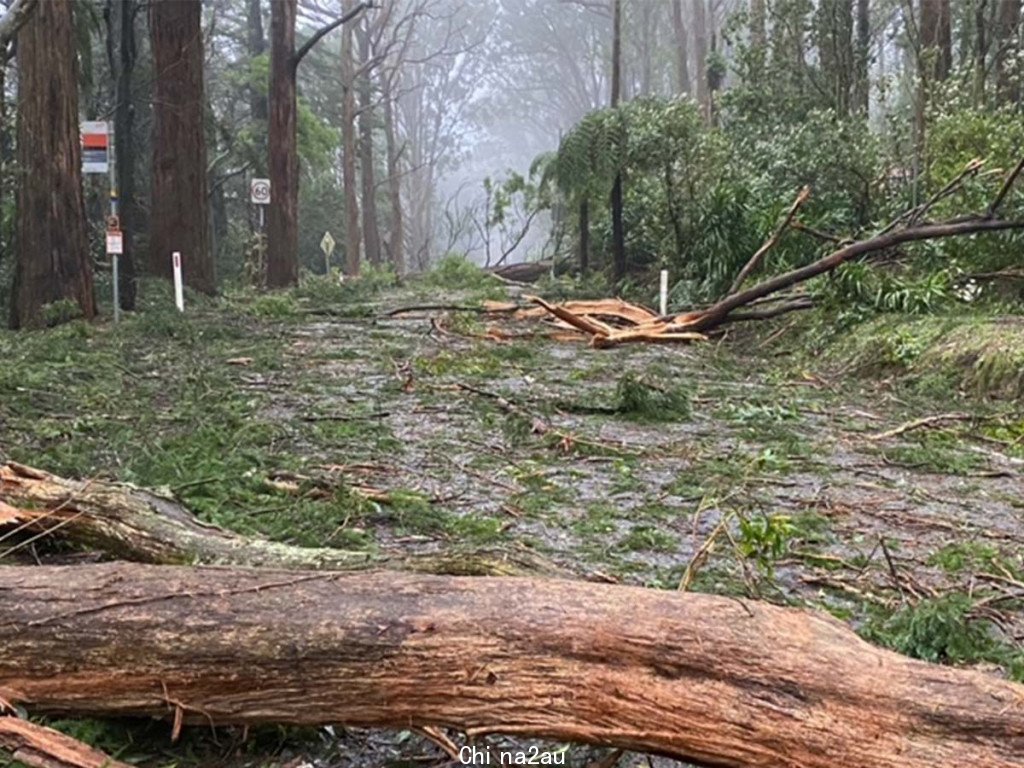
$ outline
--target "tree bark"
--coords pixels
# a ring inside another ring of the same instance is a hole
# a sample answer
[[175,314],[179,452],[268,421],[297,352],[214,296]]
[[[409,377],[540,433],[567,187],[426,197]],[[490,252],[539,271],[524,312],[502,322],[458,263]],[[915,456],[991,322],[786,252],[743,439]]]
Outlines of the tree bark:
[[284,288],[298,284],[298,207],[299,163],[297,145],[297,109],[295,47],[295,24],[298,0],[275,0],[271,5],[271,66],[269,134],[269,166],[272,198],[267,213],[267,266],[266,283],[268,288]]
[[103,564],[67,567],[0,568],[0,591],[5,597],[0,633],[0,696],[40,713],[104,716],[155,716],[203,726],[260,723],[454,727],[473,735],[493,732],[612,745],[717,766],[800,766],[804,768],[1007,768],[1024,766],[1023,687],[981,673],[933,666],[869,646],[836,620],[812,612],[726,597],[554,580],[433,577],[391,573],[347,574]]
[[[247,46],[249,56],[254,59],[264,55],[266,48],[262,10],[262,0],[247,0],[246,9],[247,37]],[[250,87],[249,94],[250,115],[253,120],[259,122],[267,120],[269,111],[266,87]]]
[[710,121],[711,113],[710,96],[708,84],[708,30],[705,0],[692,0],[694,39],[695,73],[697,101],[700,106],[706,121]]
[[138,7],[138,0],[121,0],[113,4],[118,9],[112,16],[112,29],[116,29],[118,42],[116,63],[111,60],[111,68],[115,75],[114,149],[120,223],[123,234],[123,253],[119,258],[119,295],[122,310],[133,311],[136,305],[137,289],[135,254],[135,230],[138,222],[136,199],[136,146],[134,133],[135,105],[132,92],[136,58],[135,17]]
[[[610,201],[612,220],[613,281],[619,282],[625,278],[627,270],[623,216],[623,183],[621,170],[616,173],[611,192]],[[617,108],[620,101],[622,77],[622,39],[621,10],[622,0],[613,0],[613,38],[611,92],[611,108]]]
[[750,45],[754,52],[758,54],[759,61],[763,63],[764,59],[764,55],[767,47],[767,17],[765,0],[751,0],[750,7]]
[[856,30],[854,96],[854,111],[864,117],[868,115],[870,96],[870,52],[871,48],[870,11],[869,0],[856,0]]
[[[6,90],[7,76],[6,67],[12,44],[21,28],[29,19],[39,0],[14,0],[0,19],[0,210],[2,210],[5,194],[4,181],[11,156],[7,149],[11,146],[8,137]],[[0,265],[10,247],[9,231],[0,224]]]
[[382,97],[387,159],[388,191],[390,210],[390,237],[389,241],[391,261],[396,274],[401,276],[406,272],[405,255],[405,238],[404,215],[401,194],[401,167],[395,121],[392,85],[392,77],[398,75],[382,68],[381,75]]
[[46,306],[66,299],[75,304],[80,315],[90,320],[96,313],[91,257],[88,248],[82,180],[78,95],[78,74],[71,0],[50,0],[39,4],[18,32],[19,83],[18,96],[17,156],[20,173],[17,196],[16,261],[10,320],[12,328],[38,327],[67,317],[46,317]]
[[582,275],[588,275],[590,267],[589,259],[590,251],[590,233],[589,210],[589,199],[584,195],[579,202],[578,224],[579,222],[579,255],[580,271]]
[[374,122],[371,62],[371,47],[369,21],[365,16],[358,33],[361,70],[359,88],[359,144],[362,197],[362,226],[365,254],[368,261],[377,267],[382,263],[380,237],[377,220],[376,191],[376,177],[374,165]]
[[920,40],[918,57],[921,77],[926,81],[926,88],[933,82],[945,80],[950,73],[952,64],[951,31],[951,17],[949,0],[920,0],[919,25]]
[[682,5],[682,0],[673,0],[672,7],[672,20],[675,39],[676,74],[678,92],[685,95],[689,95],[691,91],[688,57],[689,57],[687,31],[684,21]]
[[1021,87],[1020,78],[1024,76],[1024,67],[1013,63],[1020,60],[1018,55],[1021,45],[1022,5],[1021,0],[1000,0],[996,25],[996,42],[997,48],[995,64],[996,72],[996,101],[1001,104],[1013,104],[1021,101]]
[[6,66],[11,42],[15,40],[19,32],[31,16],[40,0],[14,0],[7,7],[0,20],[0,65]]
[[152,184],[149,251],[151,273],[168,278],[172,276],[171,253],[180,251],[185,284],[197,291],[212,295],[217,291],[214,253],[210,245],[206,143],[204,125],[203,47],[201,28],[201,4],[187,0],[153,0],[150,4],[150,37],[155,69]]
[[113,759],[99,751],[81,743],[64,734],[53,729],[11,716],[0,716],[0,749],[20,764],[40,768],[132,768],[127,764]]
[[821,68],[835,111],[841,116],[850,115],[854,90],[856,86],[857,60],[854,39],[854,0],[823,0],[816,11],[816,41],[821,63]]
[[[345,235],[346,251],[345,255],[346,273],[351,276],[358,276],[361,258],[360,252],[361,240],[356,169],[357,142],[356,137],[356,118],[353,29],[347,24],[343,29],[341,49],[341,83],[343,91],[342,102],[342,167],[346,230]],[[345,0],[344,8],[347,14],[354,8],[354,0]]]

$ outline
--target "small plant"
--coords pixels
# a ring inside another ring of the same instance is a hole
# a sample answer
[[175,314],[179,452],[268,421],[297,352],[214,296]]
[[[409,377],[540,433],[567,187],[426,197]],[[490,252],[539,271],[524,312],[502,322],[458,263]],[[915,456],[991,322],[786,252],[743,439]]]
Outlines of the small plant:
[[423,276],[422,281],[429,286],[448,289],[478,289],[491,287],[497,284],[497,280],[461,254],[449,254],[441,259],[433,268]]
[[281,319],[296,316],[298,309],[295,299],[290,294],[276,293],[263,295],[256,298],[250,306],[249,311],[253,316],[268,319]]
[[630,373],[626,373],[620,378],[615,390],[615,412],[624,417],[638,421],[657,421],[666,422],[687,420],[691,414],[690,395],[680,387],[664,387]]
[[754,560],[762,571],[770,576],[774,571],[774,563],[786,554],[796,531],[789,516],[781,515],[769,515],[771,516],[739,517],[739,537],[737,542],[740,553],[746,558]]
[[936,663],[966,663],[996,659],[999,645],[991,633],[989,625],[972,617],[973,601],[969,596],[961,593],[953,593],[905,607],[887,618],[875,622],[867,629],[869,638],[906,655]]

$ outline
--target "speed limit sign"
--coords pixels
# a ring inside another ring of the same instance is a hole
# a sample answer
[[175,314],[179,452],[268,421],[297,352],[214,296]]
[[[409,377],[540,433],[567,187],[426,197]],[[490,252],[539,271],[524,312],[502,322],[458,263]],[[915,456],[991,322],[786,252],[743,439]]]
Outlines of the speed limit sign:
[[259,205],[268,205],[271,201],[271,187],[270,180],[265,178],[252,178],[250,185],[250,189],[251,203]]

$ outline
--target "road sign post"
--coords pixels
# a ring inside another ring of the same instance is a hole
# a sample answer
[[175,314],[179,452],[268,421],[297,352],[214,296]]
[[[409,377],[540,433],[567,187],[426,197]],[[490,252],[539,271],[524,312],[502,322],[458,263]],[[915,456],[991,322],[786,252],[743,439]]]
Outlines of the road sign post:
[[[120,228],[119,218],[116,213],[112,213],[107,219],[106,244],[106,251],[111,260],[112,273],[113,313],[115,323],[120,321],[119,270],[119,258],[124,252],[123,234]],[[116,198],[112,195],[112,207],[116,209]]]
[[325,255],[325,275],[330,276],[331,272],[331,259],[337,243],[329,231],[326,231],[320,243],[320,247]]
[[[86,174],[103,174],[108,175],[110,203],[110,211],[107,228],[107,254],[111,259],[113,305],[113,316],[115,323],[120,321],[119,258],[123,253],[123,238],[118,221],[118,202],[116,168],[114,160],[114,145],[113,124],[108,121],[84,121],[81,125],[82,171]],[[111,250],[113,242],[110,237],[113,232],[117,232],[118,251]]]
[[271,201],[271,184],[269,179],[263,178],[252,178],[250,184],[250,198],[252,203],[257,205],[259,214],[259,230],[263,231],[265,224],[265,206],[269,205]]

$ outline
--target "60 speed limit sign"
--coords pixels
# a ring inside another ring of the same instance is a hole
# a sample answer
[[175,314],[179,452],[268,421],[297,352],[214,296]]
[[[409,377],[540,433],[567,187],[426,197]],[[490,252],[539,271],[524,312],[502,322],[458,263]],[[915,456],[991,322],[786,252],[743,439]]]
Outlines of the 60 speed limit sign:
[[259,205],[268,205],[271,201],[271,189],[270,180],[263,178],[252,178],[250,185],[250,191],[251,203]]

